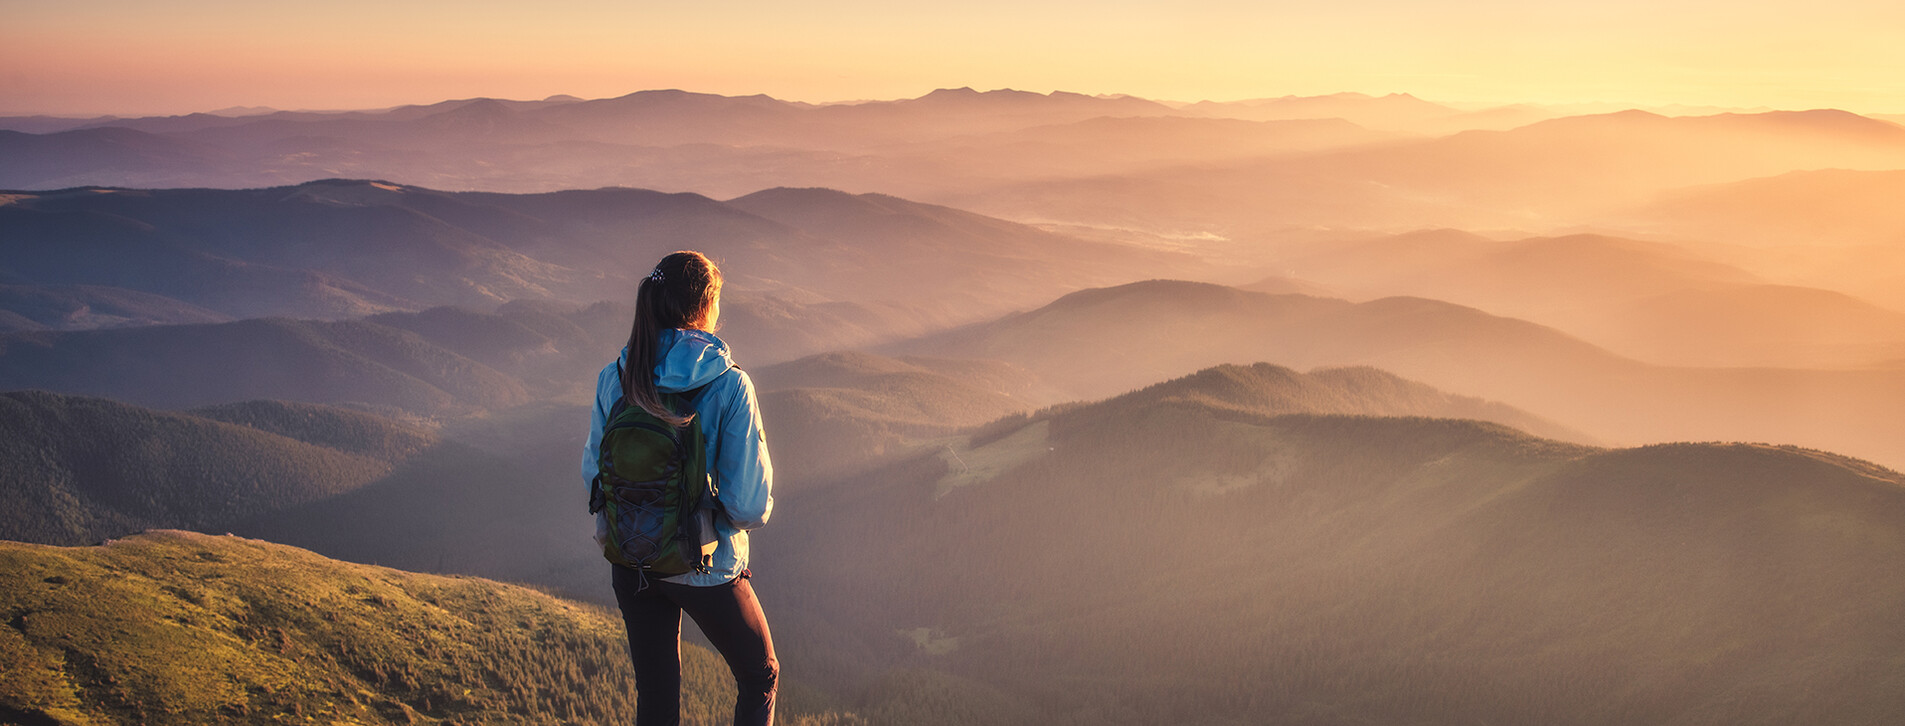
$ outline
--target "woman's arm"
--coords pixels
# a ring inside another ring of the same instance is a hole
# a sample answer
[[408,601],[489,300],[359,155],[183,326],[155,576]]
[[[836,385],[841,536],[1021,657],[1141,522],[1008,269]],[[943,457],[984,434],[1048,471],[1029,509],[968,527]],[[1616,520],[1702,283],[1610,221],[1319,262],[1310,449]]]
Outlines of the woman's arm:
[[599,472],[599,450],[601,438],[606,427],[610,402],[617,400],[622,396],[618,363],[611,363],[600,372],[592,411],[591,428],[585,441],[581,469],[585,487],[589,487]]
[[745,371],[735,368],[728,375],[733,376],[739,389],[725,399],[719,422],[716,470],[719,502],[731,523],[739,529],[753,529],[764,525],[771,515],[773,503],[771,494],[773,469],[765,439],[755,389]]

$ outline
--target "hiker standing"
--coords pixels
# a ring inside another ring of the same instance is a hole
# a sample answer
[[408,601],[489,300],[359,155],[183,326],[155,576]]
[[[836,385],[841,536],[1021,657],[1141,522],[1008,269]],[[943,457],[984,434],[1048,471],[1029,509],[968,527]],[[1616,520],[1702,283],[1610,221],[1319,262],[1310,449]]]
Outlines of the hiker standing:
[[[626,625],[637,680],[637,726],[671,726],[679,722],[681,677],[679,647],[681,615],[685,610],[724,658],[737,681],[734,724],[772,724],[779,669],[767,622],[750,583],[748,531],[766,523],[772,510],[772,469],[754,388],[747,374],[733,364],[728,347],[714,332],[720,313],[721,273],[705,255],[687,250],[666,255],[639,287],[630,337],[620,357],[600,371],[582,472],[592,492],[591,512],[598,510],[598,542],[622,541],[623,545],[604,544],[613,566],[613,588]],[[675,507],[677,493],[687,510],[662,512],[661,494],[630,495],[638,486],[659,484],[612,476],[627,465],[614,452],[645,453],[646,444],[631,437],[647,435],[662,449],[674,441],[683,451],[657,470],[686,483],[679,471],[693,471],[706,488],[689,483],[667,484],[668,507]],[[677,540],[686,566],[653,566],[647,547],[659,547]],[[646,540],[631,531],[657,529],[665,517],[668,534]],[[606,535],[605,527],[621,526],[621,535]],[[680,443],[704,439],[702,448]],[[710,481],[695,468],[704,465]]]

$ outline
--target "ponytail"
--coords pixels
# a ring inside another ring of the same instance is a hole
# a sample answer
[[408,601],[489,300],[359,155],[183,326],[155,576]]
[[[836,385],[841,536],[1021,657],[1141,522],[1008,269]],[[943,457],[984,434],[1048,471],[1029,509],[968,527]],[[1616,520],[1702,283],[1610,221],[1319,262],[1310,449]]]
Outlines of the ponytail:
[[684,426],[693,420],[694,413],[678,414],[663,404],[654,376],[662,330],[672,328],[701,328],[706,326],[722,285],[722,275],[712,261],[697,251],[678,251],[664,257],[638,287],[634,319],[627,344],[628,358],[621,372],[625,400],[631,405],[640,406],[654,416],[675,426]]

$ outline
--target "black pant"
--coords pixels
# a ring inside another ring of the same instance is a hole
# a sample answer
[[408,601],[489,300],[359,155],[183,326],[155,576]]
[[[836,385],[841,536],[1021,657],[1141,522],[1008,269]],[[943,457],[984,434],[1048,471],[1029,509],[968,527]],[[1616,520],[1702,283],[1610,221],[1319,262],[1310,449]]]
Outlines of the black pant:
[[612,583],[627,629],[637,684],[637,726],[676,726],[680,719],[680,628],[682,611],[686,611],[725,659],[738,684],[734,721],[737,726],[767,726],[772,724],[779,669],[767,623],[746,571],[724,586],[696,587],[647,578],[647,588],[638,588],[644,578],[633,570],[615,565]]

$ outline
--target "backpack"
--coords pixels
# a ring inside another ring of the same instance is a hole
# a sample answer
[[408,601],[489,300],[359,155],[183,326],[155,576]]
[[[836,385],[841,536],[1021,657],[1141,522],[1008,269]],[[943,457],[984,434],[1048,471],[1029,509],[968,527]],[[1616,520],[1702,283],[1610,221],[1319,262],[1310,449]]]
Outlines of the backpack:
[[[716,491],[708,472],[704,435],[698,418],[679,428],[630,403],[624,395],[612,408],[601,438],[598,462],[600,472],[592,483],[589,510],[596,515],[596,540],[609,562],[662,577],[709,571],[718,541],[713,518]],[[685,392],[661,394],[663,403],[670,411],[693,411],[706,386]]]

